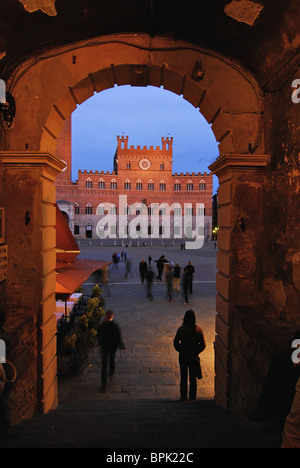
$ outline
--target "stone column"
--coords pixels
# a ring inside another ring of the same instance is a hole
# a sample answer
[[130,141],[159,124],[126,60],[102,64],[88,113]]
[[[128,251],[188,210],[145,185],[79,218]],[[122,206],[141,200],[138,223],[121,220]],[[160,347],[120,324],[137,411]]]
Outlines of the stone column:
[[252,306],[260,302],[260,275],[263,227],[263,203],[264,169],[268,162],[268,156],[243,154],[239,155],[230,154],[221,157],[210,166],[210,170],[219,177],[218,206],[218,219],[219,231],[218,236],[217,279],[215,361],[215,398],[217,403],[227,409],[231,406],[231,396],[230,391],[232,375],[232,341],[231,331],[237,306]]
[[[36,323],[37,354],[38,358],[37,367],[37,410],[43,412],[47,412],[57,404],[56,319],[54,315],[55,310],[56,256],[56,192],[54,183],[56,175],[65,167],[65,163],[50,154],[27,152],[6,152],[0,154],[4,170],[6,221],[6,242],[8,246],[9,257],[8,264],[9,275],[6,287],[7,302],[6,307],[9,316],[18,321],[18,316],[31,315]],[[21,370],[26,373],[26,368]]]

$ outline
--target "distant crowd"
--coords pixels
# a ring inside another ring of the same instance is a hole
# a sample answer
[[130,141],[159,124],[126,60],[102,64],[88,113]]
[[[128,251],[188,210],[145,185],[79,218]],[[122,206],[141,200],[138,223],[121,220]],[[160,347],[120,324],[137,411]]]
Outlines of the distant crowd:
[[[139,264],[139,272],[142,285],[146,282],[147,288],[147,298],[153,301],[153,290],[152,292],[153,283],[155,279],[160,282],[165,279],[167,286],[167,296],[169,301],[173,303],[173,291],[182,292],[184,297],[184,303],[186,306],[189,302],[189,295],[193,293],[193,280],[195,272],[195,268],[189,260],[186,266],[182,269],[179,264],[166,259],[165,255],[161,255],[159,259],[155,260],[157,270],[157,274],[156,278],[152,266],[153,258],[149,254],[147,262],[143,258]],[[132,270],[132,263],[130,258],[128,258],[126,251],[122,251],[121,254],[113,253],[112,257],[113,269],[118,269],[118,264],[121,262],[126,262],[125,269],[125,278],[127,278],[129,274],[133,275]]]

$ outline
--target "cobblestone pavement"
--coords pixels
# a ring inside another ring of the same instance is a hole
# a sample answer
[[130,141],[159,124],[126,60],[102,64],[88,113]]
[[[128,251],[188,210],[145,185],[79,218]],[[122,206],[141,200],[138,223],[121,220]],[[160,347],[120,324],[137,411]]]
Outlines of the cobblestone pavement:
[[[106,302],[106,309],[112,309],[115,315],[115,320],[121,327],[126,350],[118,352],[116,358],[116,373],[105,394],[99,394],[100,376],[100,359],[97,348],[91,353],[89,363],[81,377],[78,387],[88,388],[92,396],[96,391],[99,399],[139,398],[179,398],[179,372],[178,355],[173,346],[173,340],[177,329],[181,324],[186,310],[191,309],[195,311],[198,324],[203,330],[207,345],[206,349],[201,355],[201,362],[203,370],[203,380],[198,382],[198,397],[203,398],[213,398],[214,362],[215,292],[216,252],[210,244],[201,251],[182,251],[177,248],[160,249],[145,247],[126,249],[132,262],[132,274],[125,278],[125,262],[120,262],[117,269],[111,266],[109,270],[109,283],[102,285]],[[185,307],[182,293],[174,291],[172,304],[167,299],[167,288],[165,282],[155,282],[153,289],[154,301],[149,301],[146,297],[145,285],[141,284],[138,269],[140,260],[151,253],[153,260],[157,259],[162,252],[173,262],[179,262],[183,268],[190,259],[196,270],[193,293],[189,298],[189,304]],[[82,247],[82,257],[96,258],[100,255],[109,260],[114,250],[110,247]],[[91,276],[84,286],[84,293],[89,294],[98,278],[96,274]]]
[[[116,320],[122,330],[126,351],[118,353],[116,363],[116,372],[105,393],[100,393],[100,359],[97,348],[91,352],[88,364],[80,376],[59,382],[59,407],[46,415],[36,414],[32,419],[12,428],[8,440],[0,444],[1,448],[100,448],[103,462],[106,456],[120,453],[110,450],[120,448],[131,454],[138,453],[139,448],[155,450],[160,449],[190,450],[200,463],[200,448],[277,448],[281,445],[278,436],[271,434],[231,413],[216,406],[213,401],[214,359],[215,293],[216,253],[211,245],[207,245],[200,251],[181,251],[174,247],[168,247],[167,253],[158,248],[132,248],[128,251],[133,263],[133,275],[125,279],[125,266],[121,262],[118,269],[109,268],[109,284],[103,285],[106,307],[114,311]],[[164,252],[168,259],[179,262],[183,267],[190,258],[196,269],[194,291],[188,307],[195,311],[198,323],[204,331],[207,347],[201,356],[204,378],[199,382],[197,401],[179,403],[179,376],[178,355],[173,346],[173,339],[187,309],[180,293],[174,293],[174,303],[167,302],[165,283],[154,283],[154,302],[148,300],[138,274],[138,265],[141,258],[148,256],[150,251],[154,260]],[[110,247],[85,246],[81,248],[81,258],[110,260],[114,249]],[[95,283],[99,284],[99,277],[94,273],[84,285],[84,292],[89,295]]]

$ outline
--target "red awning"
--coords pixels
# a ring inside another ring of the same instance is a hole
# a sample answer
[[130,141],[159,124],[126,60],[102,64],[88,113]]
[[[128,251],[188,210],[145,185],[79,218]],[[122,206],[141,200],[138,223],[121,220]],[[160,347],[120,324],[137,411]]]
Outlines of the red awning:
[[68,263],[62,264],[60,268],[56,270],[56,286],[55,293],[58,295],[65,296],[70,295],[87,280],[92,273],[107,266],[111,264],[111,262],[92,260],[80,259],[76,259],[73,263]]
[[75,239],[70,230],[67,222],[59,208],[56,203],[56,253],[57,263],[69,262],[74,261],[79,254],[80,254],[80,250]]

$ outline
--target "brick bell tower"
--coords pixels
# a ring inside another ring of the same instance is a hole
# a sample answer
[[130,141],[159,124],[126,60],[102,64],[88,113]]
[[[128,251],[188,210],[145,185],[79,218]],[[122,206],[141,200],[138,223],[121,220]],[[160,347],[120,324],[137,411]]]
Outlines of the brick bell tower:
[[71,144],[72,138],[72,121],[70,116],[65,122],[57,143],[56,152],[56,156],[60,159],[64,161],[67,165],[66,169],[62,172],[58,174],[55,181],[56,185],[68,185],[72,183],[72,142]]

